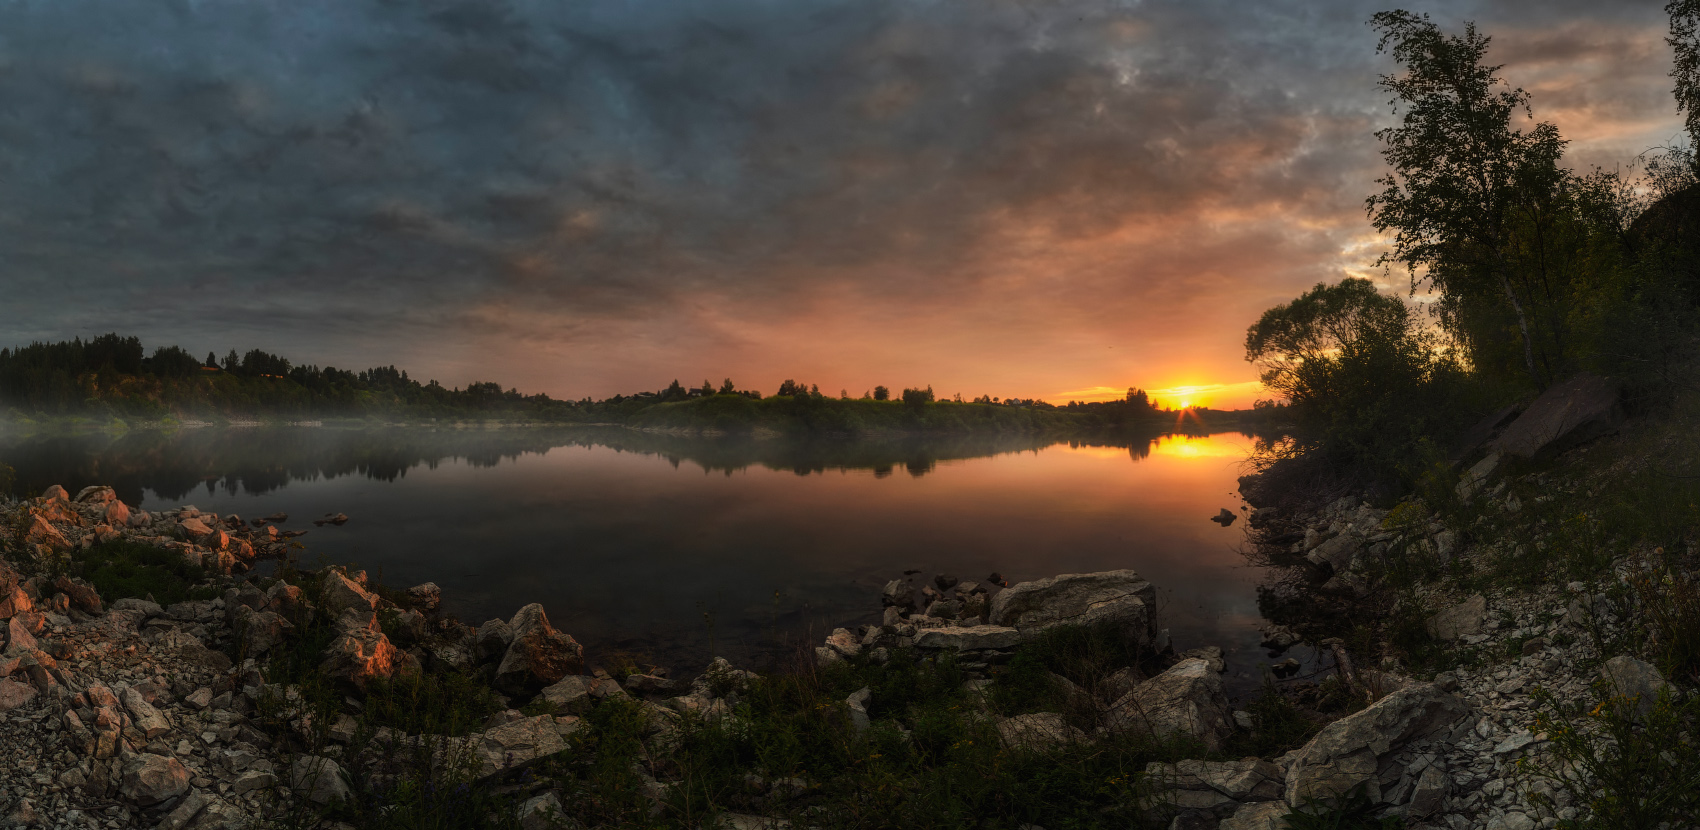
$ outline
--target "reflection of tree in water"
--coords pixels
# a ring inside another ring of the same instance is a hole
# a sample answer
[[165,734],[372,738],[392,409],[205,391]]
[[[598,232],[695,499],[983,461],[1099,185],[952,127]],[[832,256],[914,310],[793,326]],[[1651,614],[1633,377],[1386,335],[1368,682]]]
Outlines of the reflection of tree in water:
[[[431,470],[448,460],[483,468],[561,447],[599,447],[662,458],[676,468],[685,463],[725,475],[754,466],[806,476],[832,470],[871,470],[877,478],[887,477],[900,467],[916,478],[929,473],[942,461],[1038,451],[1063,440],[1030,435],[906,436],[855,439],[759,439],[747,437],[711,438],[586,427],[461,430],[408,428],[350,429],[286,427],[133,432],[119,436],[103,434],[58,434],[0,438],[0,458],[16,469],[16,485],[21,492],[37,492],[54,483],[73,490],[89,484],[112,484],[127,503],[138,503],[146,489],[169,501],[181,500],[198,488],[231,494],[265,494],[291,483],[354,475],[393,483],[421,464]],[[1166,432],[1065,439],[1068,446],[1126,448],[1132,460],[1145,459]]]

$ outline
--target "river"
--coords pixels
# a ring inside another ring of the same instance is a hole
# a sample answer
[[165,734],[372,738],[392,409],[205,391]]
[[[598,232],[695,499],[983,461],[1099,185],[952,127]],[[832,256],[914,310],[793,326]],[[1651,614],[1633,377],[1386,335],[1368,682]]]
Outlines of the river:
[[[357,429],[291,427],[0,436],[0,461],[16,468],[18,490],[111,483],[125,502],[152,510],[189,504],[222,514],[291,514],[286,527],[306,529],[300,564],[350,563],[397,587],[431,581],[444,588],[446,609],[473,625],[541,601],[554,624],[584,643],[592,663],[614,652],[692,672],[715,653],[759,667],[789,649],[817,643],[833,626],[878,621],[880,586],[910,570],[982,581],[995,571],[1011,583],[1057,574],[1133,568],[1159,587],[1160,619],[1178,650],[1216,644],[1228,654],[1230,689],[1254,687],[1267,655],[1259,648],[1257,587],[1268,575],[1241,556],[1244,520],[1225,528],[1207,520],[1223,507],[1242,512],[1235,484],[1254,439],[1239,433],[1155,435],[1093,442],[1024,437],[827,441],[683,438],[611,428]],[[333,511],[352,517],[345,526],[313,527],[309,520]]]

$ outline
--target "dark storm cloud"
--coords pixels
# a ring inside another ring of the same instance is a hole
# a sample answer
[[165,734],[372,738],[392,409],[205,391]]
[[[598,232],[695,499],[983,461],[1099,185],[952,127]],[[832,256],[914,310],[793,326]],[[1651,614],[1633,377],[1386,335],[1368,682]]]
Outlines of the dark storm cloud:
[[[14,340],[116,328],[170,340],[253,343],[344,365],[415,352],[460,367],[444,346],[497,335],[559,345],[632,336],[626,374],[705,348],[731,362],[773,345],[743,330],[749,322],[844,313],[996,319],[992,301],[1044,312],[1025,326],[1105,325],[1131,309],[1194,302],[1201,291],[1246,298],[1224,320],[1340,270],[1343,248],[1365,232],[1361,203],[1377,161],[1368,134],[1387,114],[1373,77],[1386,69],[1363,22],[1379,6],[1348,0],[1315,3],[812,0],[701,2],[578,2],[349,0],[0,3],[0,240],[9,300],[0,306],[0,328]],[[1494,3],[1432,7],[1444,25],[1475,16],[1536,79],[1558,77],[1570,57],[1597,62],[1595,75],[1646,81],[1646,56],[1625,58],[1624,43],[1658,49],[1659,4]],[[1668,94],[1554,90],[1555,108],[1595,119],[1632,121],[1660,108]]]

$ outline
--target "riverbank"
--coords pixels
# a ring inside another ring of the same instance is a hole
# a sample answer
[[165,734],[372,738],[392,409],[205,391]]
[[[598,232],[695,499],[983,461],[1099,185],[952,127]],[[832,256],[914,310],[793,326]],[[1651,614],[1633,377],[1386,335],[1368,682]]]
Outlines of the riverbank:
[[[1693,826],[1700,821],[1700,803],[1690,783],[1700,771],[1700,754],[1686,736],[1700,721],[1693,693],[1699,676],[1700,586],[1695,577],[1694,529],[1700,525],[1700,490],[1680,465],[1695,456],[1700,409],[1691,398],[1634,419],[1624,418],[1611,382],[1584,377],[1556,387],[1524,409],[1501,412],[1483,422],[1451,476],[1432,482],[1422,495],[1377,508],[1348,496],[1316,509],[1266,508],[1253,514],[1260,557],[1288,565],[1291,578],[1269,597],[1266,612],[1313,642],[1335,638],[1354,662],[1456,689],[1474,726],[1392,774],[1378,754],[1370,809],[1427,827],[1487,828]],[[1247,481],[1246,492],[1268,499],[1257,481]]]
[[[423,815],[471,826],[544,826],[551,810],[590,827],[862,827],[892,814],[920,827],[1047,827],[1275,809],[1286,776],[1274,763],[1321,725],[1276,694],[1233,708],[1222,693],[1219,649],[1170,654],[1155,612],[1155,589],[1132,571],[1067,576],[1004,587],[995,580],[888,584],[881,624],[832,632],[826,642],[758,675],[718,660],[692,681],[609,654],[588,654],[535,605],[472,628],[442,614],[434,585],[395,591],[344,567],[300,571],[286,559],[262,579],[255,566],[290,553],[287,517],[248,520],[193,511],[131,512],[108,488],[90,487],[71,498],[60,489],[8,507],[7,655],[0,691],[11,755],[3,812],[19,822],[94,819],[105,826],[234,827],[257,815],[266,826],[413,826]],[[1199,772],[1227,789],[1196,790]]]

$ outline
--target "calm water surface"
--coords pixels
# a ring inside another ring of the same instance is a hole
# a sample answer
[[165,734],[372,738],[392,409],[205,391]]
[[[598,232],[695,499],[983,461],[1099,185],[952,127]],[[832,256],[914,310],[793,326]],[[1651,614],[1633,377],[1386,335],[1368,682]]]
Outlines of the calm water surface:
[[[446,430],[266,428],[0,438],[0,459],[15,466],[22,486],[114,484],[125,501],[151,510],[184,505],[253,517],[281,511],[292,515],[288,527],[309,527],[301,562],[353,562],[397,586],[433,581],[444,589],[447,609],[473,624],[541,601],[555,624],[586,644],[592,660],[614,648],[679,669],[698,668],[714,651],[756,665],[801,641],[818,641],[833,626],[878,620],[880,586],[910,569],[980,580],[995,570],[1012,582],[1062,573],[1134,568],[1159,587],[1161,619],[1179,649],[1217,644],[1229,652],[1233,687],[1253,685],[1259,663],[1257,585],[1266,575],[1241,557],[1243,521],[1224,529],[1206,519],[1224,506],[1239,512],[1236,479],[1252,439],[1241,434],[1169,435],[1118,444],[1084,445],[1025,438],[843,443],[686,439],[607,429]],[[343,527],[312,528],[309,519],[340,510],[353,519]]]

